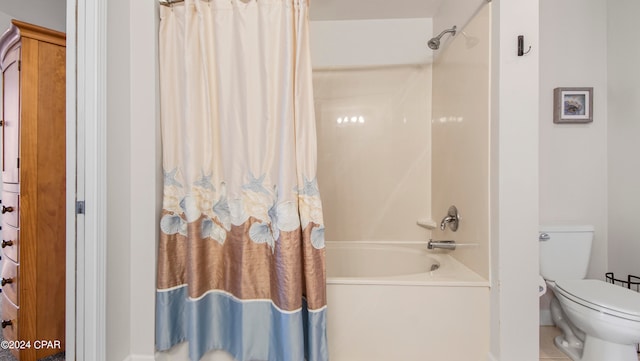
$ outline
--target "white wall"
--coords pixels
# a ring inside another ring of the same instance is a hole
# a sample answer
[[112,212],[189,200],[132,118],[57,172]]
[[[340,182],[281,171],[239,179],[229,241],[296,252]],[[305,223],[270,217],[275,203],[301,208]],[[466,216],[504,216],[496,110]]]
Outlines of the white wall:
[[[540,0],[540,54],[540,225],[583,224],[593,225],[595,229],[588,278],[604,279],[604,274],[607,270],[608,235],[607,165],[607,57],[606,46],[607,42],[606,1],[598,0]],[[553,124],[553,89],[557,87],[594,87],[594,122],[586,124]],[[540,299],[541,324],[551,324],[549,305],[552,296],[550,291]],[[600,51],[595,51],[594,44],[601,44]]]
[[[607,51],[606,0],[540,0],[540,7],[540,65],[540,224],[589,224],[596,227],[588,277],[603,279],[607,268]],[[553,89],[557,87],[594,87],[594,123],[582,124],[553,124]]]
[[45,27],[64,32],[66,27],[66,0],[22,0],[18,1],[12,0],[0,0],[0,32],[4,32],[8,27],[11,19],[15,19],[26,22]]
[[342,67],[383,66],[395,65],[420,64],[431,62],[432,52],[426,45],[427,40],[432,36],[432,22],[430,18],[415,18],[411,19],[381,19],[326,21],[310,21],[310,39],[313,68]]
[[[538,246],[537,242],[538,216],[538,113],[539,105],[538,74],[539,40],[538,1],[522,0],[492,0],[492,11],[492,69],[491,182],[491,349],[490,361],[538,361],[539,348],[537,280],[538,276]],[[532,52],[526,56],[516,57],[516,40],[518,35],[525,35],[526,43],[532,46]]]
[[[382,18],[389,19],[422,18],[431,18],[440,5],[447,0],[393,0],[393,3],[386,0],[366,0],[332,1],[321,0],[311,2],[310,18],[312,21],[321,20],[345,20],[368,19],[378,19]],[[339,4],[339,8],[335,7]]]
[[[608,92],[600,91],[603,96],[608,95],[608,160],[608,194],[609,198],[608,217],[608,250],[609,270],[615,273],[616,278],[625,278],[629,274],[640,276],[640,228],[638,204],[640,204],[640,163],[638,156],[640,152],[640,90],[640,72],[636,69],[640,61],[640,49],[637,45],[637,40],[640,33],[637,26],[637,14],[640,14],[640,2],[635,0],[606,1],[608,22],[607,26],[606,49],[608,56]],[[605,52],[601,43],[597,51]]]
[[106,360],[122,360],[131,353],[131,279],[134,273],[131,266],[132,256],[130,251],[132,224],[130,203],[131,197],[131,156],[132,152],[131,137],[131,90],[130,51],[129,36],[131,32],[129,25],[129,2],[125,0],[112,0],[108,2],[107,73],[108,84],[107,93],[107,248],[107,275],[106,326],[107,330]]
[[133,31],[130,35],[130,68],[131,106],[130,110],[131,156],[130,170],[131,174],[131,196],[130,200],[131,218],[131,241],[129,247],[131,254],[131,298],[130,303],[131,321],[131,350],[133,361],[145,358],[152,360],[151,356],[155,350],[155,273],[156,269],[155,254],[159,232],[158,222],[160,215],[162,200],[162,178],[158,90],[158,58],[157,39],[159,19],[157,1],[130,1],[130,27]]
[[[2,32],[6,31],[9,27],[13,18],[12,16],[1,11],[0,12],[0,32]],[[5,10],[3,9],[0,8],[1,10]]]
[[128,357],[132,360],[153,359],[155,323],[155,259],[161,184],[159,160],[160,154],[159,148],[157,98],[157,39],[158,13],[156,1],[109,0],[108,5],[108,123],[108,206],[107,285],[107,360],[123,360]]

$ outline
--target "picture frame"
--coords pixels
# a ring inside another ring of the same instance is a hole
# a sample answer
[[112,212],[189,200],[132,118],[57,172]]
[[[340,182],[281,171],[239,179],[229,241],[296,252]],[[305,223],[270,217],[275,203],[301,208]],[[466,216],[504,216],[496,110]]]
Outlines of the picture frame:
[[559,87],[554,89],[554,123],[588,123],[593,122],[593,87]]

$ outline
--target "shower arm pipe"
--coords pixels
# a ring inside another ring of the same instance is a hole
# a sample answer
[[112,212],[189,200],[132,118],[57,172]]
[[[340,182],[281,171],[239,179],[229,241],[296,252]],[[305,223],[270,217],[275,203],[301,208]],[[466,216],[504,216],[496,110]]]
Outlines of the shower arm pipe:
[[486,5],[492,2],[492,0],[485,0],[480,3],[480,4],[468,19],[464,22],[462,26],[461,26],[456,30],[461,33],[462,33],[470,22],[475,18],[485,5]]
[[433,38],[440,39],[446,34],[451,32],[452,36],[455,36],[457,32],[457,26],[455,25],[452,26],[454,27],[447,29],[446,29],[441,32],[435,37]]
[[[464,33],[463,32],[467,26],[476,16],[482,9],[484,6],[492,2],[492,0],[483,0],[480,4],[468,19],[464,22],[462,26],[458,27],[456,25],[456,27],[455,31],[460,33]],[[444,34],[441,33],[438,37],[435,37],[431,39],[435,39]],[[444,31],[451,30],[452,29],[448,29]],[[438,54],[436,54],[436,57],[438,57]]]

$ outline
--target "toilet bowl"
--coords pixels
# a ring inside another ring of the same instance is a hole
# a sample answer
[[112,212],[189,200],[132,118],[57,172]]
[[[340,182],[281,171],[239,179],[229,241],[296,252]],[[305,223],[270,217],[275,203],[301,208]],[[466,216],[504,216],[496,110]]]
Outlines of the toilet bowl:
[[551,313],[554,324],[561,329],[563,334],[554,340],[556,346],[574,361],[638,361],[636,346],[640,341],[640,293],[599,280],[585,279],[589,262],[593,232],[593,226],[551,226],[540,228],[540,270],[554,296],[551,302]]
[[564,316],[553,321],[563,330],[563,335],[556,337],[555,342],[556,346],[565,352],[573,361],[637,361],[636,345],[640,340],[640,294],[599,280],[571,280],[567,281],[557,281],[550,287],[554,292]]

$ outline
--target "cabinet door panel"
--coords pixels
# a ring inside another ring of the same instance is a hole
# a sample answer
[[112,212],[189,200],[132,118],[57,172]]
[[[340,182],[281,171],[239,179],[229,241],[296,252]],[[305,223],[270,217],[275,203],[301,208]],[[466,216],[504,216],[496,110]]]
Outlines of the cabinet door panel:
[[20,85],[19,64],[20,48],[18,47],[10,51],[6,57],[11,59],[3,73],[3,105],[4,103],[3,118],[3,151],[2,160],[3,182],[10,183],[19,183],[19,142],[20,120]]

